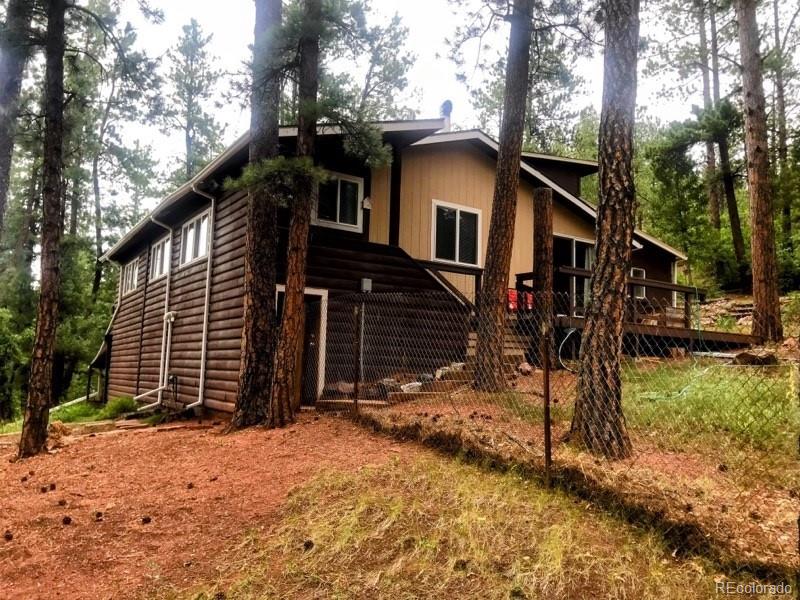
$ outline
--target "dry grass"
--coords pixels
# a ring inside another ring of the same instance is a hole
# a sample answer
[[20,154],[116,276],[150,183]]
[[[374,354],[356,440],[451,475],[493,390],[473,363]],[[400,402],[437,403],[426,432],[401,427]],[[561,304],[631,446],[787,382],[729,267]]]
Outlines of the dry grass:
[[514,474],[500,474],[436,456],[426,456],[410,462],[400,461],[347,474],[330,472],[292,492],[279,526],[267,536],[252,533],[233,554],[238,560],[226,563],[218,585],[184,596],[198,598],[683,598],[712,598],[716,579],[725,579],[704,559],[674,559],[656,533],[639,530],[565,494],[543,490],[535,483]]

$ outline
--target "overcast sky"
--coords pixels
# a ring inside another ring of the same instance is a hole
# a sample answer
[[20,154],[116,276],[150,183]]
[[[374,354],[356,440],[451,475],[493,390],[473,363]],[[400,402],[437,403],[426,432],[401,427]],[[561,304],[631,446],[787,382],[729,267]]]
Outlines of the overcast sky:
[[[417,55],[416,63],[409,75],[410,90],[417,92],[410,97],[408,104],[416,109],[419,118],[438,117],[440,104],[447,98],[454,103],[453,124],[463,128],[478,126],[478,121],[470,105],[468,90],[464,84],[456,80],[456,67],[449,58],[445,39],[462,21],[464,15],[456,15],[448,0],[374,0],[372,4],[376,13],[389,17],[397,11],[410,30],[408,46]],[[253,0],[171,0],[158,3],[164,12],[165,21],[157,25],[148,23],[137,13],[134,2],[127,3],[122,19],[131,21],[137,27],[141,46],[152,56],[162,56],[180,35],[182,26],[194,16],[205,31],[214,35],[210,50],[218,59],[218,67],[229,72],[239,71],[249,54],[248,44],[252,43],[254,12]],[[665,100],[658,95],[660,82],[640,78],[639,106],[647,108],[647,113],[665,120],[684,119],[690,116],[691,103]],[[593,105],[599,110],[602,87],[602,54],[598,51],[592,59],[582,59],[574,68],[585,80],[584,91],[573,100],[576,108]],[[153,144],[163,160],[181,153],[182,137],[178,134],[166,139],[154,129],[137,128],[130,134],[140,137],[143,142]],[[219,119],[228,124],[225,142],[230,143],[248,127],[248,114],[237,106],[229,104],[220,109]],[[507,30],[497,33],[498,43],[505,45]],[[642,27],[642,35],[649,34],[646,21]]]

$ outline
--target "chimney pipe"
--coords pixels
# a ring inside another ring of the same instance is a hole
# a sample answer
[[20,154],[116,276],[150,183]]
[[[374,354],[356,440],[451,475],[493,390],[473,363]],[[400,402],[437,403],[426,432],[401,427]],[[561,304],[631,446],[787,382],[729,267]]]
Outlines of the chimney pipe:
[[445,100],[442,104],[440,108],[440,114],[444,119],[444,125],[441,131],[443,132],[447,132],[451,131],[451,116],[453,105],[450,100]]

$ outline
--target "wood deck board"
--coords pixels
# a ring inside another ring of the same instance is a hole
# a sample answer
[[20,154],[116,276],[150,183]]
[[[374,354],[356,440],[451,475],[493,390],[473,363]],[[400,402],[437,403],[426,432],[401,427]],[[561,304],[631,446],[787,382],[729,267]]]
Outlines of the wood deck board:
[[[666,338],[672,338],[729,344],[746,345],[757,345],[763,341],[759,337],[747,334],[694,329],[679,327],[669,327],[654,325],[628,323],[624,324],[624,332],[628,334],[645,335]],[[584,325],[584,319],[576,317],[557,316],[557,327],[582,329]]]

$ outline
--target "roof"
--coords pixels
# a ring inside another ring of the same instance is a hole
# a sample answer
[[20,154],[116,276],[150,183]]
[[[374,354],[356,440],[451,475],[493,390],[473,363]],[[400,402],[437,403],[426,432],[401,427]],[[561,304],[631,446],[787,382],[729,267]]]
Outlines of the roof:
[[[165,198],[143,219],[130,230],[111,248],[103,255],[103,260],[113,260],[114,255],[124,248],[167,209],[193,192],[238,154],[245,151],[249,145],[250,137],[249,132],[241,136],[228,148],[193,177]],[[429,119],[381,121],[374,123],[383,133],[412,133],[423,138],[413,140],[412,145],[418,146],[465,141],[476,143],[496,157],[499,147],[499,143],[479,129],[435,133],[444,126],[445,120],[441,118]],[[552,189],[576,210],[595,221],[597,216],[595,208],[585,200],[567,191],[527,161],[550,161],[581,166],[593,173],[598,163],[592,161],[525,152],[520,165],[521,171]],[[685,254],[656,238],[636,228],[635,236],[682,260],[687,259]],[[345,131],[339,124],[319,124],[318,135],[342,135]],[[297,135],[297,126],[280,127],[279,134],[280,138],[291,138]]]
[[[468,130],[435,133],[417,142],[412,145],[419,146],[466,141],[480,144],[496,155],[499,150],[499,143],[481,130],[472,129]],[[578,211],[596,221],[597,215],[595,207],[585,200],[569,192],[557,184],[534,167],[523,160],[520,165],[521,170],[552,189]],[[686,260],[686,255],[677,249],[649,234],[639,229],[634,229],[635,236],[663,250],[681,260]],[[577,161],[597,166],[595,162],[559,157],[549,157],[555,161],[568,162]],[[532,156],[536,153],[522,153]],[[538,158],[547,155],[534,155]]]
[[[113,256],[134,239],[165,210],[195,190],[233,157],[242,152],[249,146],[250,136],[249,131],[240,137],[220,155],[213,160],[188,181],[159,202],[156,207],[152,210],[108,250],[100,260],[113,260]],[[443,118],[430,119],[381,121],[373,123],[384,133],[409,132],[419,132],[428,135],[442,128],[445,122]],[[322,136],[329,135],[342,135],[345,130],[338,124],[319,124],[317,130],[317,134]],[[286,126],[279,129],[279,138],[289,138],[297,136],[297,126]]]

